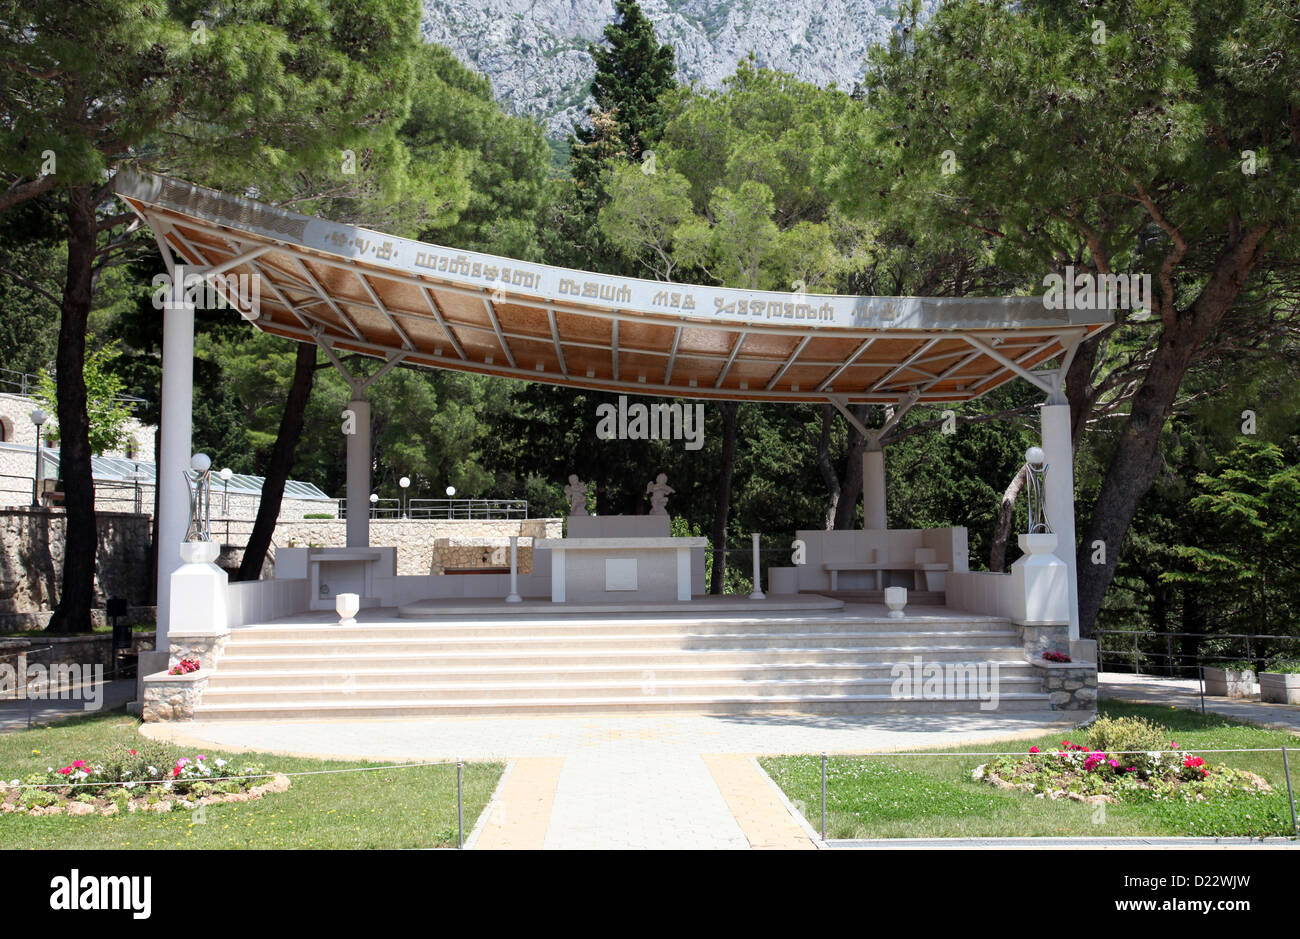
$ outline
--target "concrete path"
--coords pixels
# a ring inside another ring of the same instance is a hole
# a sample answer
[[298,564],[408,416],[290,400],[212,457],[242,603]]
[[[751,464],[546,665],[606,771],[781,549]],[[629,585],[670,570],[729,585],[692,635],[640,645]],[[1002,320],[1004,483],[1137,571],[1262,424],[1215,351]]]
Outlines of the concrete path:
[[[1100,699],[1112,699],[1199,710],[1201,705],[1198,680],[1184,679],[1126,673],[1100,673],[1098,690]],[[1261,725],[1300,733],[1300,706],[1271,703],[1206,695],[1204,699],[1206,711],[1257,723]]]
[[748,755],[822,752],[875,752],[1033,736],[1071,727],[1079,716],[1058,712],[840,716],[696,716],[684,715],[445,719],[373,721],[190,722],[144,725],[144,735],[185,745],[334,758],[509,760],[511,765],[472,842],[479,849],[633,849],[808,848],[814,844]]
[[7,699],[0,702],[0,734],[26,729],[30,710],[32,726],[43,725],[74,716],[96,713],[103,710],[112,710],[135,698],[136,692],[136,680],[131,678],[100,682],[93,687],[93,691],[78,686],[75,690],[77,697],[45,699]]

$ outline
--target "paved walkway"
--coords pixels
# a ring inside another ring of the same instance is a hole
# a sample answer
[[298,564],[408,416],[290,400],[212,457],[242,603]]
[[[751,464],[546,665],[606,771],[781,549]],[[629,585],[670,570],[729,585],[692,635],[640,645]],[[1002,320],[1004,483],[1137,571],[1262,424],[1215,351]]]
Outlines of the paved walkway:
[[861,752],[934,747],[1035,735],[1073,725],[1063,713],[830,716],[697,716],[685,715],[443,719],[368,721],[195,722],[145,725],[145,735],[184,744],[334,758],[510,760],[510,766],[471,844],[478,849],[628,848],[633,849],[806,848],[814,845],[749,755],[822,752]]
[[[1100,673],[1099,678],[1099,698],[1114,699],[1199,710],[1202,703],[1197,679],[1184,679],[1126,673]],[[1222,697],[1206,696],[1204,700],[1206,711],[1281,729],[1288,729],[1300,734],[1300,706],[1296,706]]]
[[[136,690],[136,680],[132,678],[99,682],[93,695],[83,693],[86,689],[76,688],[77,698],[51,699],[7,699],[0,702],[0,734],[26,729],[28,725],[29,707],[33,726],[47,724],[70,717],[114,709],[135,698]],[[97,707],[87,707],[89,701],[84,699],[98,698]]]

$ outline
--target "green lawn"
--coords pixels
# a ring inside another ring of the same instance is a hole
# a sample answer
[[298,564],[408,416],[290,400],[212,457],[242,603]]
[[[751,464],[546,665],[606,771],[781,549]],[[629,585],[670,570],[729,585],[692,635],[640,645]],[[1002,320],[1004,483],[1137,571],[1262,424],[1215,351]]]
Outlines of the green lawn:
[[[394,848],[453,847],[457,844],[456,767],[452,765],[295,777],[289,791],[251,802],[208,805],[201,825],[186,811],[157,815],[132,814],[114,817],[0,815],[0,848],[205,848]],[[111,744],[138,740],[139,721],[118,711],[0,736],[0,777],[10,780],[101,753]],[[467,763],[464,768],[464,824],[467,837],[501,776],[502,763]],[[210,760],[218,756],[263,764],[269,770],[287,773],[385,764],[307,759],[260,754],[231,754],[207,748],[201,750]]]
[[[971,779],[971,770],[990,758],[969,756],[941,757],[829,757],[827,779],[827,838],[846,838],[1071,836],[1106,837],[1163,835],[1238,836],[1291,835],[1292,827],[1281,754],[1206,754],[1206,760],[1252,771],[1266,778],[1274,788],[1273,794],[1235,797],[1208,805],[1148,801],[1099,807],[1066,800],[1041,799],[1025,793],[1003,791]],[[1114,716],[1142,716],[1169,727],[1182,750],[1239,747],[1297,747],[1290,752],[1292,783],[1300,789],[1300,739],[1285,732],[1266,730],[1218,716],[1155,706],[1105,702],[1100,712]],[[821,823],[820,755],[769,757],[759,762],[817,830]],[[941,749],[945,751],[1026,752],[1030,746],[1056,747],[1063,737],[1086,744],[1087,730],[1028,739]]]

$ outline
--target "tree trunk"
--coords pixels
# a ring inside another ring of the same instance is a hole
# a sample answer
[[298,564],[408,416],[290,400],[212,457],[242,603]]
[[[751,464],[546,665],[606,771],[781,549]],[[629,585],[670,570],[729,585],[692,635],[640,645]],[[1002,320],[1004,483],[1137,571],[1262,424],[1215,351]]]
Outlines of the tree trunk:
[[86,389],[84,377],[86,328],[92,300],[96,234],[95,206],[91,187],[79,186],[69,189],[67,206],[68,234],[67,270],[62,300],[56,365],[57,406],[60,442],[60,473],[63,483],[66,524],[62,593],[47,630],[57,633],[90,632],[93,600],[97,536]]
[[300,343],[297,347],[294,376],[288,392],[280,426],[268,465],[260,497],[257,516],[242,559],[237,580],[258,580],[276,525],[286,482],[294,462],[295,452],[303,429],[305,413],[314,379],[317,349],[313,343]]
[[1006,551],[1015,518],[1015,506],[1020,493],[1027,480],[1027,465],[1023,465],[1009,484],[1003,495],[990,551],[989,572],[1000,573],[1005,572]]
[[821,407],[822,419],[816,454],[818,467],[827,488],[829,498],[824,520],[824,529],[829,530],[834,528],[838,514],[837,510],[842,494],[841,484],[830,456],[830,448],[831,428],[835,410],[832,405],[826,404]]
[[[856,526],[856,515],[858,503],[863,490],[863,469],[862,460],[867,438],[850,422],[848,432],[848,450],[845,460],[845,467],[841,482],[841,495],[834,519],[834,530],[853,530]],[[868,405],[856,405],[851,409],[859,421],[865,423],[868,413]]]
[[726,540],[736,448],[738,401],[724,401],[721,405],[723,435],[721,453],[721,467],[712,539],[713,549],[713,559],[710,594],[722,594],[725,588]]
[[[1118,445],[1102,483],[1086,533],[1077,550],[1080,632],[1083,638],[1090,637],[1106,591],[1115,574],[1123,539],[1141,501],[1161,464],[1160,437],[1173,408],[1182,379],[1200,347],[1228,312],[1258,260],[1261,243],[1269,230],[1262,225],[1246,233],[1222,250],[1210,278],[1191,308],[1162,314],[1165,329],[1142,383],[1133,398]],[[1100,542],[1105,546],[1105,563],[1092,564],[1093,544]],[[1162,297],[1162,307],[1172,299]]]

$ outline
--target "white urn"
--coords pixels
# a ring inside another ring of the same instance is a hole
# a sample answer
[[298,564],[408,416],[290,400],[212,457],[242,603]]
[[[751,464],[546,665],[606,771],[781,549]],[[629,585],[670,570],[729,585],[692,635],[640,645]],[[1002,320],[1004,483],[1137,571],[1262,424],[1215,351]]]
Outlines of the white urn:
[[884,602],[889,611],[889,617],[896,619],[904,618],[904,609],[907,603],[907,588],[895,586],[884,588]]
[[341,593],[336,596],[336,611],[340,617],[339,626],[351,626],[356,625],[356,615],[360,608],[360,596],[355,593]]

